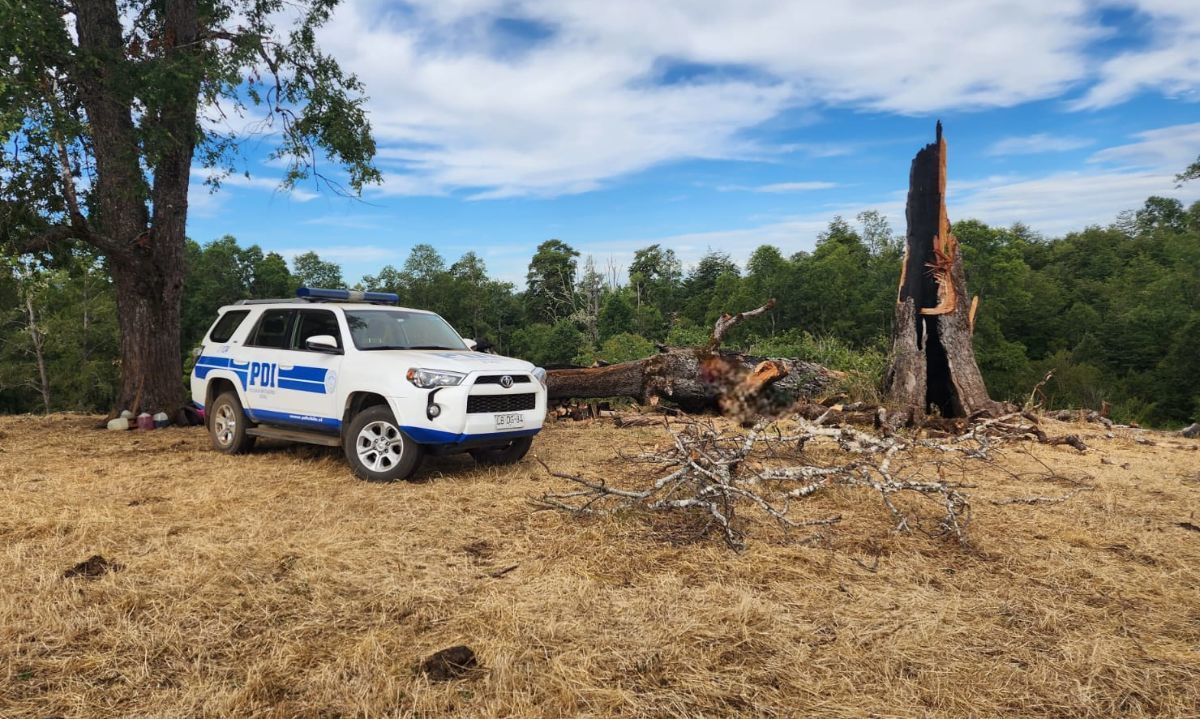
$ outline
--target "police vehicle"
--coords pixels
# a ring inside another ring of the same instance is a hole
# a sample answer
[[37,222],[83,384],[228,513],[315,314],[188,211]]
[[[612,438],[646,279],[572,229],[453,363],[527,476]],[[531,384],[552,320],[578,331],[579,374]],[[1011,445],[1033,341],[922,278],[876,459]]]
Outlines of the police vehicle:
[[203,411],[214,449],[229,454],[245,453],[259,437],[342,447],[355,475],[371,481],[390,481],[410,477],[426,454],[468,452],[481,464],[508,464],[521,460],[542,426],[546,412],[545,371],[526,361],[477,352],[437,313],[399,307],[396,294],[302,287],[294,300],[245,300],[221,308],[199,351],[190,382],[193,405]]

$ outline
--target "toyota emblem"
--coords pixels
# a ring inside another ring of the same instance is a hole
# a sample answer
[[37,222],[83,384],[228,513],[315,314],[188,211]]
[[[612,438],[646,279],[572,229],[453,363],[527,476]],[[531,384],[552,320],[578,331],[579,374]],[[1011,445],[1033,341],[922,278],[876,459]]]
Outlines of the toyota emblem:
[[500,378],[500,385],[504,388],[511,388],[513,384],[513,377],[506,375]]

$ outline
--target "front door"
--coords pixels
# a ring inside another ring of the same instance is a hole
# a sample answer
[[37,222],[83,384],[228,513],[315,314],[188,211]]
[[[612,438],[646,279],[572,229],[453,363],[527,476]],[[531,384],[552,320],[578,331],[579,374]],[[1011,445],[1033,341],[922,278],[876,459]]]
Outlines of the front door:
[[306,342],[312,336],[329,335],[335,338],[340,350],[345,345],[336,314],[331,309],[296,309],[287,350],[278,354],[277,366],[271,369],[278,407],[285,416],[273,420],[318,429],[336,431],[340,428],[342,409],[338,406],[336,388],[338,372],[343,356],[306,349]]

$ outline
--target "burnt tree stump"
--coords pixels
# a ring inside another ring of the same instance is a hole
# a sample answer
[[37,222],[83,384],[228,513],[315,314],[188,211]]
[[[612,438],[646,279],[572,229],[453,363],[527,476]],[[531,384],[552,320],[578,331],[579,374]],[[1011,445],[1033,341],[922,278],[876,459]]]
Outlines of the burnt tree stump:
[[931,411],[946,417],[966,417],[976,415],[999,415],[1005,408],[989,397],[973,351],[972,337],[977,298],[969,303],[962,260],[957,240],[952,233],[945,203],[947,168],[947,146],[939,120],[936,129],[936,140],[918,152],[912,163],[906,209],[907,235],[893,328],[892,357],[884,380],[889,402],[904,412],[909,423],[918,423]]

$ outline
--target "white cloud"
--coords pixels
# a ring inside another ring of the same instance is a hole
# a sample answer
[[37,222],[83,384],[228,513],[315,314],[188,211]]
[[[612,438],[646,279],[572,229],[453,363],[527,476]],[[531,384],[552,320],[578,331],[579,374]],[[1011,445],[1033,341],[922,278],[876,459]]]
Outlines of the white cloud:
[[1115,164],[1130,167],[1152,168],[1176,172],[1181,171],[1200,154],[1200,122],[1166,127],[1136,133],[1137,142],[1112,147],[1096,152],[1088,159],[1092,162]]
[[1021,155],[1068,151],[1082,148],[1092,144],[1093,140],[1086,138],[1067,136],[1057,136],[1046,133],[1037,133],[1032,135],[1022,136],[1014,136],[1003,138],[994,143],[986,150],[986,154],[993,156]]
[[1146,47],[1125,51],[1105,60],[1099,68],[1099,80],[1072,107],[1076,109],[1096,109],[1120,103],[1145,90],[1156,90],[1170,96],[1200,100],[1200,4],[1192,0],[1121,0],[1113,3],[1130,6],[1146,18],[1151,37]]
[[1089,225],[1104,225],[1112,222],[1121,210],[1140,208],[1148,196],[1155,195],[1178,198],[1186,202],[1196,199],[1196,191],[1186,188],[1176,189],[1172,173],[1159,171],[1127,171],[1116,170],[1088,172],[1073,171],[1053,173],[1047,176],[1007,182],[981,187],[955,197],[948,207],[952,220],[975,218],[991,224],[1004,226],[1021,222],[1044,234],[1055,235],[1082,229]]
[[[1089,73],[1088,44],[1104,35],[1090,3],[1083,0],[978,0],[968,3],[916,0],[904,3],[858,0],[829,4],[816,13],[809,4],[783,0],[707,1],[577,0],[416,0],[403,12],[381,1],[364,1],[342,5],[322,35],[322,46],[362,78],[371,97],[369,107],[387,180],[379,193],[401,195],[467,192],[476,199],[524,195],[547,196],[590,191],[613,179],[663,163],[689,158],[762,159],[768,152],[748,136],[753,129],[787,110],[816,110],[830,106],[910,114],[1007,106],[1057,96],[1084,81]],[[504,43],[494,24],[503,17],[531,23],[533,38]],[[797,145],[770,149],[775,153],[812,150]],[[845,146],[825,150],[844,155]]]

